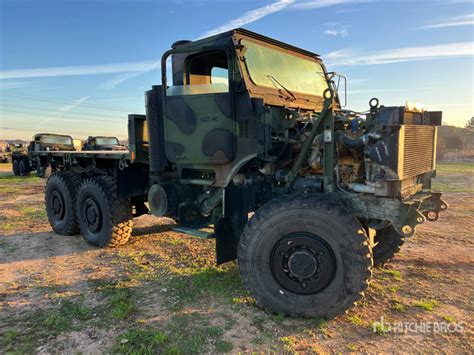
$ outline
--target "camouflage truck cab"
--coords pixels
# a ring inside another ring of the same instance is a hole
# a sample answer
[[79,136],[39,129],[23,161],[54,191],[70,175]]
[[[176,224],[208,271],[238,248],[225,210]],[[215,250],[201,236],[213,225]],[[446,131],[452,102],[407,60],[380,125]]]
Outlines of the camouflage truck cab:
[[125,146],[120,143],[117,137],[97,136],[89,136],[86,140],[82,148],[84,150],[106,151],[115,150],[113,151],[122,150],[127,150]]
[[46,152],[59,151],[74,151],[75,149],[72,137],[68,135],[64,135],[48,133],[38,133],[34,135],[27,148],[23,149],[20,154],[13,154],[12,159],[12,167],[14,174],[23,176],[27,175],[32,171],[36,171],[38,176],[48,178],[56,169],[56,162],[46,156],[42,157],[34,154],[42,151]]
[[304,317],[330,317],[343,312],[361,298],[370,278],[372,267],[386,263],[398,252],[405,238],[415,235],[416,226],[427,221],[435,221],[447,205],[441,198],[441,192],[431,191],[431,180],[435,175],[437,126],[441,124],[441,114],[409,107],[383,107],[375,98],[370,101],[368,111],[361,113],[343,108],[339,94],[339,84],[344,77],[327,71],[319,55],[243,29],[235,30],[194,41],[177,41],[163,55],[161,85],[153,86],[145,95],[146,115],[129,115],[129,152],[103,152],[91,151],[50,154],[61,170],[49,179],[46,190],[46,205],[51,225],[60,234],[72,234],[80,230],[87,242],[97,246],[118,246],[127,242],[132,232],[133,218],[146,213],[176,220],[176,231],[197,236],[215,238],[217,264],[237,259],[243,282],[261,306],[275,312]]

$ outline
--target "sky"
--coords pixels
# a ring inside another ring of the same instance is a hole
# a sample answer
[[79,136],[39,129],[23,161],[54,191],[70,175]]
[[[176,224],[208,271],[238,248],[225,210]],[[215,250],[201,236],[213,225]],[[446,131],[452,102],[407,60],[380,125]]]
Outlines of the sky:
[[159,1],[155,0],[36,0],[0,0],[0,139],[29,139],[36,132],[66,133],[82,139],[90,135],[115,135],[122,139],[127,136],[127,114],[144,112],[144,91],[161,82],[159,63],[162,53],[170,48],[171,43],[183,39],[195,39],[241,27],[320,54],[328,69],[344,75],[348,78],[348,109],[367,110],[370,98],[377,97],[384,106],[402,106],[407,101],[422,103],[428,110],[443,111],[444,124],[463,126],[474,113],[474,1],[450,0],[415,1],[339,0],[270,0],[266,1],[194,0]]

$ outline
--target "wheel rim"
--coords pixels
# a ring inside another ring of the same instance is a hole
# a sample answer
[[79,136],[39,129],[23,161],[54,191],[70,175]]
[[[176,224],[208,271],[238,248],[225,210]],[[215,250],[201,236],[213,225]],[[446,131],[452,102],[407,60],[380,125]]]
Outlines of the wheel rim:
[[102,211],[99,205],[95,199],[91,198],[87,198],[84,202],[82,208],[82,212],[83,220],[89,231],[93,233],[99,232],[102,226],[103,216]]
[[56,190],[52,192],[50,200],[50,207],[53,216],[56,221],[60,221],[64,219],[65,213],[65,203],[64,198],[60,192]]
[[275,246],[271,255],[270,265],[273,274],[278,283],[287,290],[299,294],[313,294],[321,291],[329,285],[334,277],[336,269],[336,260],[333,252],[330,246],[320,237],[310,233],[302,232],[285,235]]

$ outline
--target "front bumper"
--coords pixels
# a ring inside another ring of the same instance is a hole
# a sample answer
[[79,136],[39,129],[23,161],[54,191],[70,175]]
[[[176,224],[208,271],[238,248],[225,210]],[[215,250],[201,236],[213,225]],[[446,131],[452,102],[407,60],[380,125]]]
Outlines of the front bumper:
[[344,207],[351,210],[356,217],[374,221],[387,221],[391,222],[398,234],[407,237],[411,236],[415,234],[416,226],[427,221],[433,222],[437,220],[440,212],[445,210],[449,207],[446,202],[442,200],[440,192],[422,191],[402,200],[371,195],[354,194],[352,197],[342,195],[340,200]]

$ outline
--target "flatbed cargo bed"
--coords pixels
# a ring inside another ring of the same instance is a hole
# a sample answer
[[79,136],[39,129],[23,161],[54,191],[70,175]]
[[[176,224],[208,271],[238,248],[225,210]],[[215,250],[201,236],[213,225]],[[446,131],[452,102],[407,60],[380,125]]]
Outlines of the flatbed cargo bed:
[[33,155],[43,156],[62,157],[67,157],[90,158],[90,157],[106,159],[129,160],[131,161],[131,152],[122,150],[120,151],[42,151],[34,152]]

